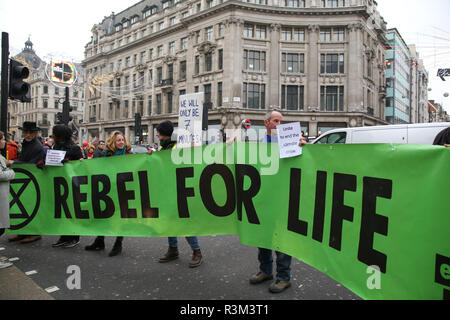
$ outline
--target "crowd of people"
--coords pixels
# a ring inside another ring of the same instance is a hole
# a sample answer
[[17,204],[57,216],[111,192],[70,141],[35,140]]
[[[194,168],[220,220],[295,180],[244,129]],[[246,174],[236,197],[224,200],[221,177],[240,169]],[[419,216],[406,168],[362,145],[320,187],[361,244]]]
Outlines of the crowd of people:
[[[131,146],[127,141],[123,133],[119,131],[113,132],[107,141],[98,141],[94,144],[84,143],[82,147],[78,146],[73,138],[71,129],[63,125],[58,125],[53,128],[53,135],[44,142],[39,138],[39,129],[34,122],[25,122],[21,128],[24,140],[20,145],[11,140],[11,136],[0,131],[0,150],[7,148],[7,159],[0,155],[0,229],[10,228],[9,215],[9,181],[13,180],[15,175],[14,170],[10,167],[14,164],[35,164],[39,167],[43,166],[46,153],[49,149],[67,151],[63,163],[69,161],[82,161],[86,159],[105,157],[120,156],[131,154]],[[280,293],[291,286],[291,262],[292,258],[288,255],[280,252],[275,252],[276,260],[276,278],[269,287],[269,291],[273,293]],[[250,277],[249,284],[256,285],[274,279],[273,270],[273,251],[263,248],[258,248],[259,271]],[[160,143],[158,151],[176,149],[176,141],[170,140],[174,130],[173,124],[169,121],[164,121],[157,126],[156,130]],[[274,110],[267,113],[265,120],[266,134],[262,143],[277,143],[276,127],[282,123],[283,115],[278,111]],[[193,269],[202,264],[203,258],[197,237],[185,237],[192,250],[192,258],[188,266]],[[179,257],[177,237],[168,237],[168,250],[158,261],[163,264],[172,261]],[[80,235],[63,235],[51,246],[56,247],[72,248],[80,244]],[[14,235],[7,240],[14,242],[19,241],[23,244],[30,243],[41,239],[41,235]],[[84,248],[88,251],[100,251],[105,249],[105,236],[97,236],[93,243]],[[434,144],[450,147],[450,127],[437,136]],[[123,237],[115,237],[115,241],[109,254],[110,258],[119,255],[122,251]],[[0,256],[0,269],[8,267],[13,264],[5,257]],[[299,143],[300,147],[308,142],[302,137]],[[148,151],[149,156],[154,152],[155,148]]]

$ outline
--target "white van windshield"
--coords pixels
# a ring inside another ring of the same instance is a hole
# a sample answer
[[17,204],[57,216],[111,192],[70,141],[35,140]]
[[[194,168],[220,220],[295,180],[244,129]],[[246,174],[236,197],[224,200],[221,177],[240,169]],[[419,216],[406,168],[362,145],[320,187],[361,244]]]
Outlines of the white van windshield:
[[339,132],[337,133],[332,133],[323,137],[316,142],[314,143],[319,144],[345,144],[346,140],[346,132]]

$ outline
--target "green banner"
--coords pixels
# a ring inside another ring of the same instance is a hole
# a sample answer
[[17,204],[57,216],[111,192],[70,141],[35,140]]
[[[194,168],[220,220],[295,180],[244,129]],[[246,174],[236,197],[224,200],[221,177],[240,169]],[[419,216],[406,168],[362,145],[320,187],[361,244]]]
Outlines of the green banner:
[[135,236],[139,237],[200,236],[231,234],[238,235],[242,244],[276,250],[292,255],[331,277],[365,299],[448,299],[450,287],[450,214],[447,188],[450,176],[450,148],[422,145],[309,145],[303,148],[303,156],[280,160],[278,148],[275,144],[240,143],[232,145],[222,144],[146,154],[123,156],[70,162],[61,167],[46,167],[42,170],[32,165],[15,166],[16,178],[11,184],[11,234]]

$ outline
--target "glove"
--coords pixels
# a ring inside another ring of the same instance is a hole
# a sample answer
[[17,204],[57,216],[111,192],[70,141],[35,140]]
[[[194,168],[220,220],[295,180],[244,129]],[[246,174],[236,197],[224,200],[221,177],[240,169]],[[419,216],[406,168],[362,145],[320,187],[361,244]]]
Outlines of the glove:
[[36,165],[37,168],[39,169],[43,169],[44,165],[45,164],[43,160],[40,160]]

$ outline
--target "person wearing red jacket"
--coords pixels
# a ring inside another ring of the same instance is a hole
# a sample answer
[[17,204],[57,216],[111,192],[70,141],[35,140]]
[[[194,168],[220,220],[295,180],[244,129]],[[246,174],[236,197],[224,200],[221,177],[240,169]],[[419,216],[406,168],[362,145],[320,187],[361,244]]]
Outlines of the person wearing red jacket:
[[6,160],[17,160],[18,158],[18,146],[11,138],[11,134],[9,133],[6,134],[7,150],[7,156]]

